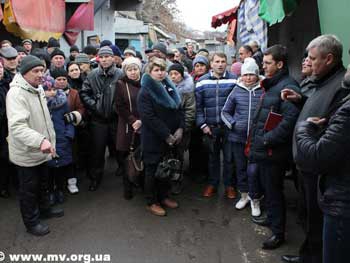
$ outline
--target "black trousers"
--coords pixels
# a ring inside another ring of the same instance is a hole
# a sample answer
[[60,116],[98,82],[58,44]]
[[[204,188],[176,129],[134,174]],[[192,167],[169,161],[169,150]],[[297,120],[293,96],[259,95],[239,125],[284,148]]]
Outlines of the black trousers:
[[11,177],[15,175],[15,172],[12,170],[15,170],[13,164],[10,163],[8,159],[2,158],[0,158],[0,191],[5,190],[9,190],[10,180]]
[[286,164],[282,162],[280,163],[262,162],[258,162],[258,167],[260,179],[262,183],[264,190],[265,202],[267,213],[267,219],[270,224],[270,228],[273,234],[278,235],[284,237],[286,220],[286,214],[285,199],[283,191],[285,170],[286,170]]
[[151,163],[153,164],[146,163],[145,166],[145,194],[147,202],[148,205],[157,204],[161,203],[161,201],[167,198],[170,188],[171,187],[170,182],[157,180],[154,176],[157,169],[158,163]]
[[203,134],[202,130],[198,128],[194,128],[191,132],[191,138],[189,146],[189,164],[191,173],[196,173],[204,175],[208,175],[208,165],[202,165],[208,163],[209,157],[208,153],[203,146],[203,144],[202,140]]
[[302,213],[305,217],[302,221],[303,227],[305,234],[305,238],[299,250],[299,254],[301,258],[300,262],[305,263],[322,263],[322,253],[323,241],[322,237],[323,231],[323,214],[321,210],[318,205],[318,175],[305,172],[299,170],[300,190],[300,199],[303,203],[304,213]]
[[31,227],[37,225],[39,222],[40,211],[46,210],[50,208],[49,204],[48,175],[48,168],[46,164],[42,164],[37,166],[31,167],[23,167],[17,166],[18,175],[19,181],[19,194],[20,208],[23,221],[26,227]]
[[92,120],[89,125],[90,141],[89,158],[88,171],[88,175],[91,180],[95,180],[99,182],[101,181],[104,173],[105,157],[106,146],[107,147],[110,140],[116,140],[116,127],[114,123],[108,123],[100,122]]
[[72,164],[67,165],[59,167],[49,167],[49,188],[50,192],[52,192],[56,190],[61,191],[63,191],[66,184],[67,179],[72,178],[74,178],[74,168]]

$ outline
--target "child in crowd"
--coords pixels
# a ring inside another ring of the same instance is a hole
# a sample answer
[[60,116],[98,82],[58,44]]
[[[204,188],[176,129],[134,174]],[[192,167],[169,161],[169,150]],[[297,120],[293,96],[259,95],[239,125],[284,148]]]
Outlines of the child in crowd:
[[64,194],[65,178],[69,178],[73,177],[72,154],[72,143],[74,136],[74,126],[71,124],[66,122],[64,116],[70,112],[66,95],[63,90],[57,89],[55,87],[55,82],[53,78],[49,76],[45,76],[43,88],[44,87],[48,108],[50,112],[56,135],[56,154],[53,159],[48,162],[50,183],[50,201],[51,205],[64,202]]
[[[85,110],[83,104],[81,103],[78,91],[74,89],[71,89],[68,83],[68,74],[66,70],[61,68],[59,69],[55,69],[51,74],[55,81],[55,88],[65,93],[67,97],[68,111],[64,116],[64,121],[65,119],[66,124],[70,124],[76,126],[83,125],[83,117]],[[67,188],[71,194],[75,194],[79,192],[77,185],[77,179],[74,172],[68,176]],[[76,159],[76,155],[77,151],[74,151],[73,161],[77,160]],[[75,140],[74,146],[76,146],[76,142]],[[76,147],[73,148],[76,150]]]

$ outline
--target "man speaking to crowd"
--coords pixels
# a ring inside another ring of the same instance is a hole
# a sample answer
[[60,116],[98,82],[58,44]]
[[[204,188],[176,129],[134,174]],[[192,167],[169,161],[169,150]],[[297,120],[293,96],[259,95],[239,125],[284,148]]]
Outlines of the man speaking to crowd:
[[63,210],[49,207],[48,176],[48,169],[45,163],[55,155],[55,133],[45,97],[44,91],[41,85],[44,69],[41,60],[33,56],[29,55],[22,60],[20,73],[16,74],[10,85],[10,89],[6,98],[9,134],[8,138],[9,148],[9,155],[11,162],[17,166],[19,182],[19,193],[20,207],[23,220],[28,232],[34,235],[44,235],[50,232],[47,225],[40,223],[39,218],[47,217],[45,218],[63,216]]

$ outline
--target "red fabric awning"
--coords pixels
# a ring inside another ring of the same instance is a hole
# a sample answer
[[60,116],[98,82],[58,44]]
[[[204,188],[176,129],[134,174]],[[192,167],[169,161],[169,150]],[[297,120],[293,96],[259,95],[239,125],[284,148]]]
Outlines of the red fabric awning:
[[3,20],[3,12],[0,4],[0,21]]
[[27,1],[19,0],[6,0],[4,10],[4,24],[7,30],[12,33],[23,38],[29,38],[40,41],[47,41],[49,37],[59,38],[65,29],[65,0],[25,0]]
[[66,30],[64,34],[64,36],[67,41],[70,45],[74,45],[77,39],[80,32],[80,31],[85,30],[93,30],[94,28],[94,1],[92,0],[89,2],[80,4],[79,6],[72,16],[69,20],[66,26]]
[[237,19],[237,10],[239,6],[237,6],[235,7],[217,15],[213,16],[212,19],[211,26],[214,28],[216,28],[224,24],[232,22],[236,17]]

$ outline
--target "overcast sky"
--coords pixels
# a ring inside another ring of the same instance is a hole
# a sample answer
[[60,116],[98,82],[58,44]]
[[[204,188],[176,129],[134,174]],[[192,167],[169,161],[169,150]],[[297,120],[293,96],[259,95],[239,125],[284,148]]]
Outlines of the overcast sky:
[[[182,14],[183,19],[186,24],[193,29],[200,30],[215,30],[211,26],[211,22],[212,16],[216,15],[234,7],[237,0],[177,0],[177,5]],[[222,25],[219,29],[222,30],[226,29],[226,25]]]

